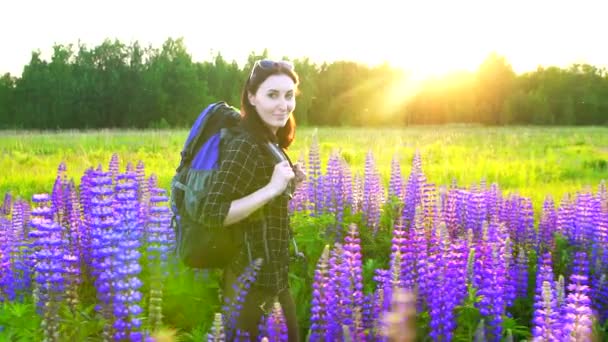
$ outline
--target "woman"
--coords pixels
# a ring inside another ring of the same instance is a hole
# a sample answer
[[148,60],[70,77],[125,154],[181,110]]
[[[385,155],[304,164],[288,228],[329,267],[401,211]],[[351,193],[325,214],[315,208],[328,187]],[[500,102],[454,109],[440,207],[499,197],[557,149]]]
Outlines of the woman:
[[[298,331],[295,305],[288,284],[289,248],[291,234],[288,212],[288,203],[294,183],[298,183],[305,177],[297,164],[293,166],[284,152],[294,140],[296,127],[293,115],[298,83],[298,77],[290,62],[262,60],[255,63],[243,89],[241,100],[241,114],[243,118],[234,136],[220,149],[221,161],[217,180],[211,187],[202,210],[212,224],[223,225],[225,229],[235,229],[243,238],[242,248],[231,264],[224,272],[224,295],[230,297],[234,295],[232,287],[238,277],[253,260],[261,258],[263,262],[255,281],[250,288],[238,318],[236,328],[248,332],[252,340],[256,340],[261,316],[270,312],[276,299],[281,304],[288,328],[289,341],[298,341]],[[278,145],[284,158],[281,162],[269,150],[267,143]]]

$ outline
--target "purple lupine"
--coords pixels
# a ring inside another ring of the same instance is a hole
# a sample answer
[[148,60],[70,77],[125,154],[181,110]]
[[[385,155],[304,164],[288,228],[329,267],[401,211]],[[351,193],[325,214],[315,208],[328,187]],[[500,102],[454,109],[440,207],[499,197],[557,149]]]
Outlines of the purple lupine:
[[596,308],[600,322],[605,322],[608,318],[608,268],[604,267],[604,272],[595,274],[592,284],[592,295],[594,299],[594,307]]
[[404,222],[406,229],[409,229],[414,223],[417,207],[422,204],[423,200],[422,195],[423,187],[426,182],[426,179],[422,170],[422,165],[420,155],[417,150],[412,161],[412,166],[408,180],[405,189],[403,212]]
[[6,192],[3,199],[2,206],[0,206],[0,215],[3,215],[7,217],[11,214],[12,204],[13,201],[12,196],[10,192]]
[[28,263],[29,257],[31,254],[30,244],[28,239],[29,231],[25,228],[29,226],[29,217],[30,207],[29,203],[23,200],[16,200],[13,205],[11,221],[13,241],[13,246],[14,250],[11,257],[13,265],[13,279],[15,292],[20,300],[26,295],[30,294],[31,284],[31,269]]
[[513,272],[516,268],[515,269],[516,264],[512,246],[510,238],[507,236],[504,242],[500,257],[504,259],[506,274],[505,293],[504,293],[506,305],[508,307],[512,306],[514,302],[517,297],[517,274]]
[[349,234],[345,237],[344,252],[344,259],[347,269],[345,284],[349,285],[342,290],[346,290],[351,299],[349,307],[350,313],[350,317],[344,323],[349,327],[351,335],[357,340],[364,339],[363,319],[362,315],[363,311],[363,284],[361,248],[357,224],[352,223],[349,227]]
[[564,301],[565,303],[566,291],[564,277],[561,273],[558,277],[558,279],[555,284],[555,291],[557,304],[558,308],[562,308],[563,310]]
[[517,251],[516,258],[512,270],[513,274],[512,278],[514,279],[515,283],[515,288],[516,298],[526,298],[528,291],[528,260],[527,255],[525,249],[520,247]]
[[342,329],[341,325],[346,315],[344,311],[348,305],[350,293],[348,295],[344,285],[344,279],[348,279],[347,270],[345,263],[343,245],[336,242],[330,252],[329,265],[329,285],[327,289],[328,294],[327,299],[328,317],[334,318],[328,322],[326,333],[324,340],[334,340],[342,338]]
[[11,270],[12,266],[11,259],[11,253],[13,243],[10,232],[10,221],[5,218],[3,214],[0,217],[0,303],[6,301],[10,301],[14,300],[15,295],[14,282],[13,278],[14,274]]
[[591,305],[591,301],[588,295],[589,291],[589,287],[585,285],[588,281],[586,275],[574,274],[570,277],[570,283],[568,286],[569,293],[567,297],[564,310],[565,314],[562,320],[562,341],[573,341],[592,342],[592,329],[593,321]]
[[573,260],[572,267],[572,275],[579,275],[584,277],[577,278],[578,282],[582,285],[588,285],[589,271],[589,262],[587,257],[587,253],[583,251],[580,251],[575,253]]
[[375,235],[379,227],[381,213],[380,209],[384,200],[384,190],[380,181],[380,176],[377,170],[373,154],[370,149],[366,156],[363,190],[363,196],[364,196],[362,209],[368,229],[370,229]]
[[415,256],[414,291],[418,294],[417,297],[418,308],[421,312],[424,301],[426,301],[428,292],[430,290],[426,281],[427,280],[428,252],[429,241],[428,241],[426,229],[424,225],[424,219],[420,205],[416,211],[414,218],[414,224],[410,230],[412,238],[412,248],[416,254]]
[[110,161],[108,167],[108,171],[113,180],[117,176],[120,168],[120,164],[119,157],[117,153],[113,153],[111,156]]
[[560,341],[561,331],[560,317],[555,294],[551,282],[544,280],[540,286],[541,292],[541,296],[536,301],[534,305],[535,309],[534,313],[532,333],[534,342],[545,342]]
[[324,212],[330,213],[336,217],[336,224],[328,227],[328,235],[335,233],[335,241],[341,241],[343,234],[342,220],[344,215],[344,204],[342,168],[338,153],[333,153],[328,162],[326,176],[323,177],[322,188],[323,186],[323,206]]
[[150,332],[156,331],[162,325],[162,307],[163,285],[168,274],[168,255],[174,244],[174,235],[173,230],[170,225],[171,218],[171,214],[167,205],[168,198],[165,194],[165,190],[157,188],[149,190],[150,194],[149,199],[150,205],[147,211],[150,213],[146,230],[147,233],[143,239],[147,248],[147,255],[148,259],[150,276],[149,275],[150,285],[148,326]]
[[[382,333],[385,328],[381,319],[382,318],[382,314],[390,309],[390,300],[392,292],[391,272],[383,269],[376,269],[373,279],[377,285],[376,289],[373,294],[373,299],[371,311],[370,333],[369,335],[373,340],[380,341],[385,341],[387,338],[381,338]],[[399,254],[397,250],[396,260],[399,260]]]
[[466,192],[465,217],[465,222],[464,226],[468,229],[472,229],[475,237],[480,238],[482,235],[482,227],[485,220],[487,216],[486,208],[483,193],[475,189],[470,189],[472,190]]
[[[289,203],[289,212],[293,214],[294,212],[303,211],[307,209],[309,199],[308,198],[309,191],[308,190],[308,179],[304,179],[296,188],[293,197]],[[302,171],[306,174],[306,164],[303,156],[299,156],[298,163]]]
[[445,189],[444,199],[442,200],[443,220],[445,222],[447,231],[448,231],[450,238],[454,238],[459,235],[460,231],[460,224],[458,216],[457,207],[457,196],[456,196],[458,189],[450,189]]
[[[540,321],[547,319],[543,317],[549,313],[557,312],[557,306],[551,301],[555,301],[555,284],[552,263],[551,254],[547,252],[540,256],[543,258],[537,263],[536,282],[536,287],[533,306],[535,311],[534,310],[533,322],[538,325]],[[548,289],[545,289],[544,283],[547,283]],[[545,306],[551,304],[551,309]]]
[[531,200],[527,198],[516,196],[515,203],[515,209],[517,214],[516,218],[515,229],[517,236],[521,236],[523,239],[519,241],[528,247],[536,248],[537,239],[536,235],[536,231],[534,227],[534,214]]
[[237,332],[236,326],[237,320],[248,292],[258,273],[262,263],[262,259],[258,259],[253,260],[253,261],[238,278],[235,284],[233,284],[233,297],[225,297],[222,309],[224,321],[224,327],[227,339],[230,341],[235,337]]
[[571,242],[576,245],[586,248],[589,247],[593,239],[593,235],[596,231],[597,220],[599,217],[599,208],[596,204],[597,200],[591,193],[586,192],[578,195],[576,199],[574,217],[574,225],[571,237]]
[[401,169],[399,160],[396,155],[394,155],[391,164],[390,178],[389,182],[388,197],[395,197],[399,203],[400,202],[403,201],[404,189],[404,181],[403,177],[401,173]]
[[561,233],[564,236],[570,239],[574,230],[574,226],[575,210],[573,202],[569,194],[566,194],[561,201],[557,213],[557,231]]
[[539,247],[539,251],[542,253],[549,250],[553,250],[555,247],[554,233],[555,233],[557,226],[557,214],[552,196],[547,196],[544,202],[540,220],[538,227]]
[[222,315],[221,313],[215,313],[213,322],[210,333],[208,333],[207,337],[207,341],[210,342],[224,342],[226,339],[225,333],[224,331]]
[[121,233],[120,221],[112,206],[114,201],[115,191],[113,186],[114,181],[110,172],[94,171],[89,180],[91,186],[89,190],[91,195],[89,207],[90,211],[88,224],[90,228],[91,244],[92,249],[91,254],[91,272],[97,292],[98,304],[96,308],[106,322],[102,333],[104,338],[109,340],[115,337],[115,330],[114,326],[115,318],[113,301],[120,290],[115,279],[119,277],[119,266],[116,257],[119,252],[119,242],[125,238]]
[[[389,266],[392,270],[395,263],[399,264],[400,271],[399,278],[399,287],[406,289],[413,289],[415,280],[414,276],[415,268],[415,254],[416,252],[413,248],[410,237],[414,234],[408,233],[404,230],[402,217],[399,217],[394,227],[391,248],[391,253]],[[399,259],[397,259],[397,253],[399,253]]]
[[332,292],[329,292],[329,274],[328,270],[329,266],[329,247],[327,244],[317,264],[314,277],[314,281],[312,285],[313,289],[311,307],[310,330],[310,341],[320,341],[324,339],[324,334],[327,330],[329,324],[329,320],[327,315],[329,296]]
[[480,253],[476,259],[475,272],[475,283],[479,294],[482,298],[476,305],[479,309],[481,314],[485,316],[488,320],[488,328],[490,333],[486,336],[492,340],[499,340],[502,335],[502,318],[505,313],[506,308],[505,293],[505,288],[507,281],[507,273],[504,256],[501,250],[503,242],[498,231],[498,221],[492,220],[484,229],[484,233],[482,238],[479,242],[477,250]]
[[275,302],[272,309],[271,313],[266,317],[262,317],[262,321],[261,323],[262,329],[260,329],[260,335],[266,337],[267,341],[277,342],[286,341],[288,340],[288,335],[286,322],[281,306],[279,302]]
[[148,196],[148,191],[149,189],[146,182],[146,173],[144,161],[140,160],[137,165],[135,170],[138,187],[138,201],[145,203]]
[[500,212],[500,208],[502,204],[502,197],[501,192],[499,187],[497,183],[492,183],[489,190],[488,189],[485,193],[486,200],[485,201],[487,208],[488,219],[495,219],[493,218],[499,219]]
[[68,200],[67,185],[67,179],[66,170],[67,170],[65,162],[61,162],[59,165],[55,182],[53,186],[52,195],[51,193],[52,203],[51,208],[55,222],[65,227],[69,222],[68,221],[67,198]]
[[363,205],[363,178],[357,173],[353,176],[352,191],[352,213],[357,213],[362,211]]
[[142,310],[139,304],[142,297],[140,290],[142,283],[138,276],[142,270],[139,264],[140,255],[139,250],[141,230],[138,218],[139,211],[137,198],[138,194],[136,177],[134,173],[115,174],[115,192],[113,204],[117,219],[114,236],[118,235],[119,240],[114,242],[114,249],[116,253],[112,261],[114,269],[112,307],[115,320],[113,324],[113,339],[118,340],[142,340],[140,317]]
[[49,195],[45,194],[33,195],[33,201],[39,206],[32,210],[32,219],[30,224],[33,228],[29,235],[33,240],[33,252],[32,259],[35,263],[33,268],[35,284],[34,295],[38,311],[42,317],[43,334],[46,340],[57,340],[59,336],[59,305],[63,299],[65,287],[64,260],[66,249],[66,244],[63,238],[63,228],[51,219],[53,214]]
[[457,305],[460,305],[466,294],[466,288],[463,288],[466,269],[466,265],[462,251],[463,244],[455,243],[450,243],[445,225],[443,223],[438,226],[438,232],[439,238],[437,244],[431,247],[429,258],[429,273],[427,276],[429,280],[429,295],[427,299],[430,318],[430,337],[435,341],[448,341],[452,340],[454,331],[456,327],[456,318],[454,312]]
[[319,202],[318,195],[319,179],[321,175],[320,148],[319,149],[318,137],[314,133],[310,147],[308,158],[309,158],[309,167],[307,176],[308,184],[308,189],[309,209],[312,215],[319,215],[318,209],[316,206]]
[[75,309],[79,301],[78,296],[78,288],[81,281],[81,260],[83,260],[82,235],[82,222],[80,204],[73,181],[70,181],[65,189],[66,197],[65,207],[66,211],[65,222],[68,229],[67,236],[68,242],[64,259],[66,274],[66,298],[71,309]]

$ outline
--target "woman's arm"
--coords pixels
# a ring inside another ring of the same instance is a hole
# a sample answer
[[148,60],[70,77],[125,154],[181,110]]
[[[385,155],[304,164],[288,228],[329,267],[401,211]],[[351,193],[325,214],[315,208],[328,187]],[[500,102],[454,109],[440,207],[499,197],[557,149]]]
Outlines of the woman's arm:
[[207,194],[203,199],[201,221],[216,226],[229,226],[244,219],[263,206],[275,197],[282,193],[294,175],[288,162],[279,163],[275,166],[273,174],[268,184],[252,193],[244,194],[243,191],[250,188],[255,179],[255,171],[258,166],[258,160],[261,156],[259,149],[253,143],[241,138],[230,141],[221,160],[218,172]]
[[287,160],[276,164],[275,166],[271,180],[267,185],[247,196],[231,202],[230,208],[224,222],[224,227],[233,224],[242,220],[277,196],[283,193],[290,180],[295,177],[294,173]]

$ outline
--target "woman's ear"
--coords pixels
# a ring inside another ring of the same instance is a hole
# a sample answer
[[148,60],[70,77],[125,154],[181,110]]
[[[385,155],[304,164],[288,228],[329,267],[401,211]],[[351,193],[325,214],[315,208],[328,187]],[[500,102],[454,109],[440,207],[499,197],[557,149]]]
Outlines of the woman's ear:
[[255,101],[255,95],[249,92],[248,93],[248,99],[251,105],[251,106],[255,107],[256,106]]

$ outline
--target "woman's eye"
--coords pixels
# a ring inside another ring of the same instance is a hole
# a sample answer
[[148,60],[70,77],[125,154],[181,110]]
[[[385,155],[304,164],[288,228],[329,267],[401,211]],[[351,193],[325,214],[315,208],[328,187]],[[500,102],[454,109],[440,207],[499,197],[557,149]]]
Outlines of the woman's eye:
[[275,99],[279,96],[275,93],[270,93],[268,96],[272,99]]

